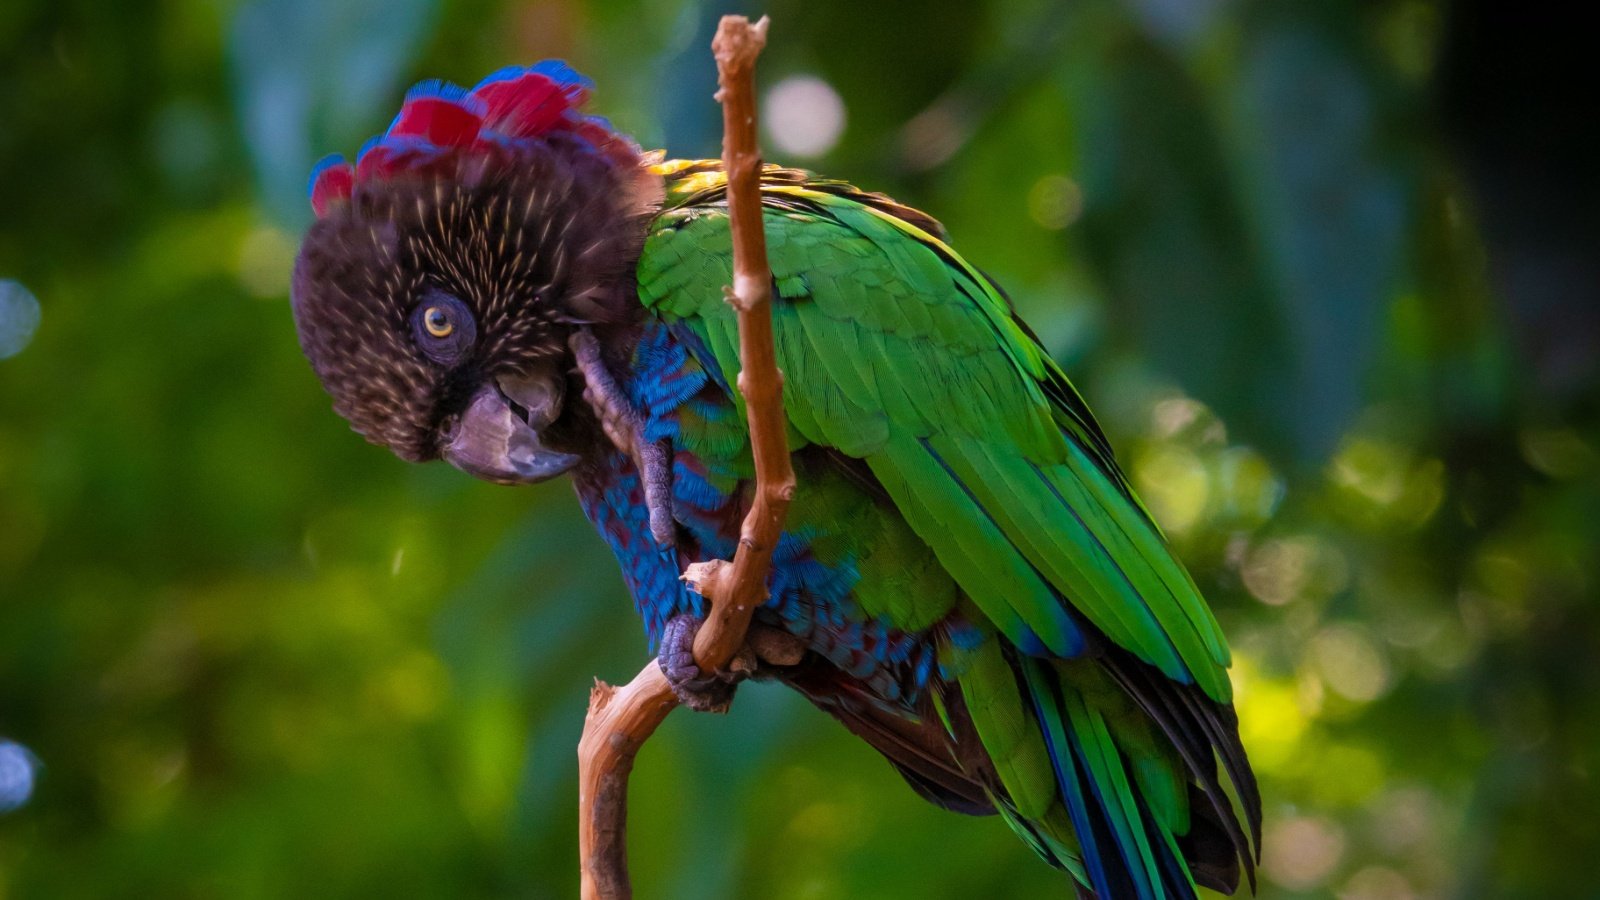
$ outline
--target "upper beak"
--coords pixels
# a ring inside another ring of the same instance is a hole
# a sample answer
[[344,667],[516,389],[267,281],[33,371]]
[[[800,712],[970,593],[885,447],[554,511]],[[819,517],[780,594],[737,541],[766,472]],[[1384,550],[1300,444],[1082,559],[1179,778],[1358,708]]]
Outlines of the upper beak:
[[545,447],[540,432],[554,422],[562,410],[563,381],[550,375],[524,378],[503,377],[486,383],[474,396],[449,434],[440,454],[458,469],[477,477],[503,484],[534,483],[560,475],[575,466],[581,457]]

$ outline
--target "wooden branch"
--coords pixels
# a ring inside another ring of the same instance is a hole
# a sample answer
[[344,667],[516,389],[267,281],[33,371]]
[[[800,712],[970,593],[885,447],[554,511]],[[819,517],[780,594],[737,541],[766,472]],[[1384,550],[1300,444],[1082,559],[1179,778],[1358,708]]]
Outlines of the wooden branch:
[[[733,287],[724,291],[737,313],[741,368],[736,385],[745,399],[756,475],[753,502],[743,521],[739,544],[732,563],[718,560],[690,565],[683,577],[711,606],[693,647],[696,664],[705,672],[726,668],[745,644],[753,612],[765,600],[767,572],[795,487],[785,435],[786,423],[782,405],[782,373],[777,369],[770,308],[771,275],[761,218],[759,180],[762,165],[757,140],[753,66],[765,42],[768,19],[752,24],[743,16],[724,16],[711,45],[717,61],[725,130],[723,160],[728,180],[728,202],[733,244]],[[651,660],[630,683],[618,689],[596,680],[579,748],[579,780],[581,889],[584,900],[626,900],[631,897],[626,861],[626,799],[628,779],[637,751],[678,703],[659,665]]]

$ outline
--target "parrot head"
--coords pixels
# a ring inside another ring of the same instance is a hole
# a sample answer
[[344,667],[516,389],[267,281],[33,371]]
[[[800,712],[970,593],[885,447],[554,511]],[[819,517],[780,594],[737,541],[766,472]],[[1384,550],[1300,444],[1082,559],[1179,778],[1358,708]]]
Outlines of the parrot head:
[[339,413],[363,436],[413,462],[442,458],[472,475],[505,484],[538,481],[560,474],[579,462],[570,433],[579,403],[569,403],[570,337],[577,329],[625,325],[633,313],[634,272],[649,218],[659,199],[659,184],[635,145],[598,118],[580,114],[589,82],[560,62],[498,71],[470,91],[434,81],[413,88],[387,132],[367,143],[354,165],[332,156],[313,171],[310,193],[316,219],[303,240],[292,280],[292,306],[301,346]]

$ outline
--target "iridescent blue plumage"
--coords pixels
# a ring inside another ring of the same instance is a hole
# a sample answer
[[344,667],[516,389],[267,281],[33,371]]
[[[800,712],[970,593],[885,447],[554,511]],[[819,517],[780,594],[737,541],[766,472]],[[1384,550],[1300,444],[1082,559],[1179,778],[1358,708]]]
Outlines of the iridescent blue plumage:
[[640,477],[624,453],[618,451],[606,460],[603,474],[591,481],[579,481],[578,497],[583,511],[612,550],[620,564],[624,582],[641,616],[653,650],[668,619],[681,612],[700,613],[704,602],[681,582],[675,553],[658,546],[650,535],[648,513]]
[[[732,558],[744,502],[742,478],[748,476],[748,451],[740,439],[742,411],[732,402],[721,371],[707,370],[689,348],[698,340],[690,333],[652,322],[638,340],[624,388],[631,403],[641,412],[646,440],[669,440],[675,445],[673,511],[687,548],[665,551],[650,537],[648,509],[640,477],[626,454],[614,451],[603,465],[577,482],[583,509],[617,555],[653,649],[667,620],[683,612],[700,614],[703,600],[676,582],[678,567],[696,558]],[[914,704],[937,662],[931,635],[909,633],[864,612],[852,597],[860,575],[850,552],[826,564],[812,549],[819,538],[853,543],[853,537],[826,533],[822,523],[801,521],[785,532],[774,550],[768,600],[759,618],[805,640],[808,648],[872,687],[886,704]],[[703,439],[720,422],[734,439],[717,448]],[[723,451],[709,455],[692,450],[696,440],[685,440],[685,418],[692,420],[702,449]]]

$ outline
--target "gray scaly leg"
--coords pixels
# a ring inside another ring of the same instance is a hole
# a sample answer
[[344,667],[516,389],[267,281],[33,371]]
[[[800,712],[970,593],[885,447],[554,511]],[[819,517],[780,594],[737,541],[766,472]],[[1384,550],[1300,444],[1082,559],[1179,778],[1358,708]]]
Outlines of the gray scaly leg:
[[569,338],[578,366],[586,382],[585,397],[598,414],[603,428],[614,444],[632,457],[641,474],[652,536],[661,547],[670,547],[675,544],[676,528],[671,512],[673,451],[669,440],[644,441],[642,418],[604,364],[598,342],[588,330],[579,330]]

